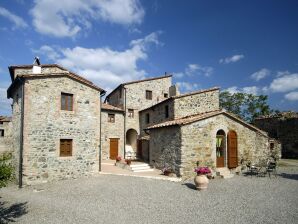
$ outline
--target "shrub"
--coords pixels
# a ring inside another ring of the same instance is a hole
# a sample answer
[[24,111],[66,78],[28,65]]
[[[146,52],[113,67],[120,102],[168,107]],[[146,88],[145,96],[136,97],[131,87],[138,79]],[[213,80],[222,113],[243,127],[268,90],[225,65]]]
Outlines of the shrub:
[[5,154],[4,153],[1,157],[0,155],[0,188],[6,186],[8,181],[11,180],[11,179],[13,175],[13,166],[10,164],[11,156],[12,158],[11,154],[7,154],[9,153]]

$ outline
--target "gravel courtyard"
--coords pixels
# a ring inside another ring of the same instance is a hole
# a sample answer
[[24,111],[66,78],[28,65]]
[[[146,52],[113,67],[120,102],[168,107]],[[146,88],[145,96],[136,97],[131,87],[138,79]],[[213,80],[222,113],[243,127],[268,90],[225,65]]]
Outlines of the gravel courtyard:
[[278,178],[237,176],[233,178],[224,180],[220,179],[211,180],[207,191],[203,192],[194,190],[193,182],[179,183],[134,177],[103,175],[75,180],[67,180],[54,183],[24,188],[19,190],[14,186],[0,189],[0,223],[7,223],[11,222],[32,224],[37,223],[127,223],[257,223],[298,223],[298,166],[287,166],[279,169],[279,174]]

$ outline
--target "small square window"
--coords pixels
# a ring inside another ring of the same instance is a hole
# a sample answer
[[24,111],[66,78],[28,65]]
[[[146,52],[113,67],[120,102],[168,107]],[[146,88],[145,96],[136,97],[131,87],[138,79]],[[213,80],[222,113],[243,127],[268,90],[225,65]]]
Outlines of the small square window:
[[169,106],[167,104],[165,107],[165,118],[168,118],[169,116]]
[[164,98],[168,98],[168,93],[164,93]]
[[113,123],[115,123],[115,114],[108,114],[108,122]]
[[60,139],[60,156],[63,157],[72,156],[72,139]]
[[63,93],[61,93],[61,110],[73,111],[73,94]]
[[152,91],[148,90],[146,90],[146,99],[151,100],[152,100]]
[[0,137],[4,137],[4,129],[0,129]]
[[132,109],[128,109],[128,117],[133,118],[134,116],[134,110]]
[[149,124],[150,122],[150,114],[148,112],[146,115],[146,123]]

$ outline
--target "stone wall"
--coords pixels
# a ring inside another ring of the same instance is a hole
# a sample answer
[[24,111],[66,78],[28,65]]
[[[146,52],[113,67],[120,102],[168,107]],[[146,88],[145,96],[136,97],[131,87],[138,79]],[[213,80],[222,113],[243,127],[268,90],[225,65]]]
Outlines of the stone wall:
[[207,112],[217,110],[219,109],[219,89],[215,89],[217,90],[208,91],[199,93],[176,97],[174,101],[174,109],[175,113],[174,114],[175,118],[178,118],[187,116],[195,114]]
[[20,154],[21,134],[21,129],[22,109],[22,88],[21,86],[16,90],[15,91],[13,96],[13,100],[12,115],[13,113],[12,120],[12,145],[11,145],[13,152],[13,162],[15,170],[15,177],[18,182],[19,176],[18,177],[19,171],[19,164]]
[[[144,131],[144,129],[148,127],[149,126],[162,122],[175,119],[174,118],[174,103],[173,99],[169,99],[150,108],[146,110],[140,111],[139,115],[140,117],[140,126],[141,134],[142,136],[146,135]],[[169,110],[169,116],[167,119],[165,116],[165,107],[168,106]],[[147,123],[147,119],[146,114],[149,114],[149,123]]]
[[4,130],[4,137],[0,136],[0,155],[5,152],[11,152],[12,150],[12,122],[10,121],[5,121],[1,124],[0,125],[0,129]]
[[[75,81],[67,77],[53,77],[51,78],[34,78],[26,80],[25,89],[25,107],[24,130],[24,149],[23,172],[25,184],[32,184],[54,180],[92,174],[98,171],[99,163],[99,154],[100,112],[100,100],[98,91],[83,84]],[[73,139],[73,147],[72,156],[66,157],[60,157],[60,139]],[[61,92],[73,94],[73,111],[69,111],[61,110]]]
[[[42,67],[41,69],[41,73],[45,74],[46,73],[58,73],[65,72],[67,71],[60,69],[62,68],[56,67],[52,67],[52,66],[50,67]],[[14,78],[15,78],[20,75],[32,74],[33,73],[32,71],[32,67],[30,68],[15,68],[14,73]]]
[[170,167],[179,177],[181,173],[181,135],[179,126],[171,126],[171,127],[155,129],[150,130],[150,141],[149,145],[150,151],[149,158],[150,156],[150,165],[154,166],[159,169],[163,169],[165,167]]
[[297,159],[298,157],[298,117],[283,117],[282,115],[276,117],[260,119],[256,119],[254,122],[255,125],[261,129],[267,132],[270,137],[275,138],[281,142],[282,152],[282,158],[292,158]]
[[[238,151],[238,163],[240,164],[241,159],[250,160],[254,163],[258,163],[260,161],[266,160],[270,154],[268,142],[269,138],[236,121],[224,115],[219,115],[214,117],[213,117],[186,125],[181,128],[182,134],[182,165],[183,163],[182,172],[183,177],[192,177],[194,174],[193,170],[196,166],[196,162],[199,161],[199,166],[208,166],[214,168],[216,167],[216,135],[217,131],[222,130],[225,132],[225,142],[227,142],[227,135],[230,130],[235,131],[237,135]],[[225,156],[225,166],[227,166],[227,156]],[[225,155],[227,155],[227,151],[225,149]]]
[[[109,159],[110,155],[110,138],[117,138],[119,139],[118,146],[118,155],[122,157],[123,159],[124,153],[124,140],[123,142],[124,136],[124,117],[123,112],[108,110],[102,110],[102,137],[101,141],[102,147],[102,159]],[[115,114],[115,123],[112,123],[108,122],[108,114],[111,114]]]

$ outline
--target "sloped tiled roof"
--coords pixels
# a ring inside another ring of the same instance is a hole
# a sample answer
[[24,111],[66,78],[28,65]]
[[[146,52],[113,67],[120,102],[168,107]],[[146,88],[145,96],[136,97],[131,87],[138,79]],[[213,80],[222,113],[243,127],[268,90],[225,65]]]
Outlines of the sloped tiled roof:
[[122,108],[116,107],[112,105],[105,103],[102,104],[102,109],[105,110],[110,110],[124,112],[124,110]]
[[11,122],[11,119],[13,118],[6,116],[0,116],[0,121],[3,122]]
[[147,127],[148,130],[153,129],[171,126],[177,125],[181,126],[185,125],[198,121],[206,119],[212,117],[222,114],[229,117],[230,118],[239,122],[251,129],[252,129],[258,132],[263,135],[267,136],[266,132],[265,132],[250,124],[244,121],[235,115],[231,113],[227,112],[223,110],[217,110],[208,112],[204,113],[201,113],[193,115],[175,119],[173,120],[167,121],[157,124]]

